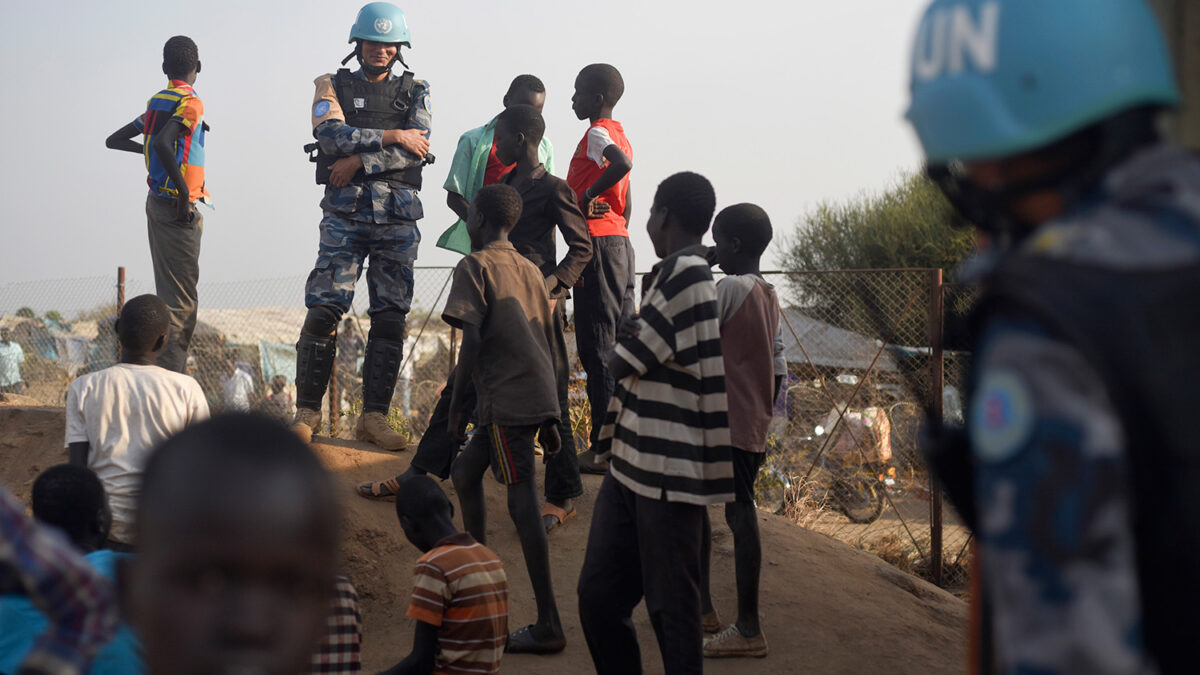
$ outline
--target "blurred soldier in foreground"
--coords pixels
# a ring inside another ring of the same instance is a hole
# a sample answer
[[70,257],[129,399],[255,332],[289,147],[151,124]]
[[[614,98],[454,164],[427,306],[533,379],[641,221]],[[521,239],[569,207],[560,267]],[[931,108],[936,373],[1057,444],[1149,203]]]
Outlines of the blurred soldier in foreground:
[[1200,317],[1193,309],[1200,285],[1200,163],[1184,150],[1159,140],[1157,114],[1180,101],[1162,35],[1152,10],[1141,0],[939,0],[932,3],[920,24],[913,53],[910,119],[925,150],[928,172],[980,234],[980,255],[974,263],[984,291],[976,313],[974,361],[965,434],[934,431],[929,458],[979,539],[984,609],[984,672],[1057,673],[1194,672],[1192,615],[1200,598],[1200,505],[1193,495],[1200,473],[1200,448],[1193,431],[1200,376]]

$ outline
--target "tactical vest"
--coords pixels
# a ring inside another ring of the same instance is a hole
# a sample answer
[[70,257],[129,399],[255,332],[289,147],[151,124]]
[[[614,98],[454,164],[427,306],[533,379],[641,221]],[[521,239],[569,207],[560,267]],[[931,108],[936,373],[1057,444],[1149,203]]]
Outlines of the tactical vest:
[[[349,69],[342,68],[337,71],[331,80],[347,124],[358,128],[383,130],[401,128],[407,123],[410,109],[414,103],[414,79],[412,71],[405,71],[401,77],[375,83],[354,76]],[[384,180],[405,185],[418,190],[422,187],[422,164],[411,167],[372,174],[369,180]],[[327,184],[332,163],[339,158],[319,152],[316,159],[317,167],[317,184]],[[360,168],[353,178],[354,182],[365,181],[366,177]]]
[[1133,498],[1132,515],[1147,650],[1164,673],[1194,672],[1195,613],[1200,605],[1200,439],[1196,424],[1200,414],[1200,315],[1195,306],[1200,297],[1200,263],[1168,270],[1120,271],[1014,255],[991,278],[977,311],[979,317],[1035,318],[1056,337],[1075,347],[1102,378],[1124,429]]

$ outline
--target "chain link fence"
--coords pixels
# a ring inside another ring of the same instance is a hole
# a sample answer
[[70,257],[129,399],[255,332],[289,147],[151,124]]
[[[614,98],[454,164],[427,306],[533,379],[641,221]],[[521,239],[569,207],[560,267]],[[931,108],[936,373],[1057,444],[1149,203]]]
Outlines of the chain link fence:
[[785,515],[804,526],[833,536],[950,589],[966,589],[970,533],[935,489],[918,449],[917,434],[927,415],[941,415],[951,423],[961,423],[966,359],[958,333],[949,345],[945,325],[959,330],[974,298],[969,288],[944,286],[938,270],[875,270],[778,273],[764,275],[776,286],[782,308],[782,328],[788,371],[758,488],[760,505]]
[[[199,382],[213,411],[247,408],[288,420],[294,412],[296,342],[306,311],[304,304],[304,276],[240,282],[200,283],[198,291],[200,307],[186,371]],[[18,283],[0,286],[0,328],[6,328],[23,353],[24,362],[19,365],[22,384],[6,388],[44,405],[63,405],[68,385],[75,377],[113,365],[118,357],[114,325],[120,299],[154,292],[153,280],[124,279],[121,271],[113,277]],[[438,267],[414,269],[414,295],[402,368],[389,421],[398,429],[419,437],[453,362],[454,335],[440,317],[452,268]],[[326,431],[334,436],[349,437],[361,405],[361,368],[365,339],[370,326],[366,280],[359,281],[351,313],[339,328],[339,356],[323,408],[339,413],[325,416]]]
[[[788,369],[758,487],[760,504],[952,589],[965,586],[970,534],[932,486],[917,446],[918,429],[929,411],[961,424],[966,366],[964,317],[975,299],[972,288],[942,284],[937,270],[880,270],[764,274],[777,290],[783,310],[782,330]],[[295,343],[306,311],[303,305],[304,277],[200,284],[198,323],[191,345],[188,372],[199,381],[212,409],[249,408],[287,419],[294,413]],[[113,324],[120,298],[153,292],[153,281],[107,277],[0,285],[0,325],[25,352],[21,370],[24,394],[43,405],[62,405],[71,379],[113,364],[118,358]],[[458,336],[441,320],[452,268],[416,268],[404,360],[389,422],[396,428],[419,438],[454,362]],[[369,326],[366,281],[360,281],[349,320],[339,328],[339,356],[324,407],[328,434],[348,439],[360,407],[362,348]],[[571,418],[579,449],[586,449],[590,429],[583,371],[572,357]],[[576,340],[568,335],[567,346],[573,353]]]

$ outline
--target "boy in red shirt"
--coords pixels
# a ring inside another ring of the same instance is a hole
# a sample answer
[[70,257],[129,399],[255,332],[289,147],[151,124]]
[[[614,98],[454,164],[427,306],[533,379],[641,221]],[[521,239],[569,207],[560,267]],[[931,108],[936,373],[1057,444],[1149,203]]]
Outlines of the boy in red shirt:
[[[567,183],[578,196],[582,211],[587,218],[594,256],[583,272],[580,285],[574,294],[577,347],[581,363],[587,375],[587,391],[592,417],[591,444],[595,445],[614,387],[614,380],[604,360],[616,343],[616,328],[622,318],[633,314],[634,254],[627,230],[627,216],[629,212],[629,173],[632,167],[632,151],[621,124],[612,119],[612,111],[624,92],[623,80],[618,70],[609,64],[591,64],[582,69],[576,79],[572,107],[578,118],[590,120],[588,131],[577,147],[569,165]],[[603,473],[607,468],[607,462],[597,461],[591,448],[580,456],[580,470],[591,473]]]

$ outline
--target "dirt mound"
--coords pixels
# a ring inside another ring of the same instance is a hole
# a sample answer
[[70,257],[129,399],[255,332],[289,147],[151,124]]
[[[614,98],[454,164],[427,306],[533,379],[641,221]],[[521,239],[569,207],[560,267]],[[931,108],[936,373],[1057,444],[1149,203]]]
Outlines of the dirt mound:
[[0,406],[37,407],[41,405],[37,399],[30,396],[18,394],[6,393],[0,393]]
[[[707,673],[957,673],[965,663],[966,605],[949,594],[827,536],[809,531],[765,512],[759,514],[764,546],[761,612],[764,630],[773,651],[765,660],[705,661]],[[418,553],[402,536],[391,503],[366,501],[352,494],[357,482],[385,477],[404,471],[413,452],[387,453],[357,442],[332,440],[314,447],[341,487],[346,536],[343,553],[346,572],[356,584],[363,605],[367,673],[389,666],[409,652],[413,622],[404,616],[411,587],[411,572]],[[587,475],[579,516],[549,537],[555,588],[568,640],[567,651],[552,657],[513,655],[505,658],[504,672],[537,674],[591,672],[591,664],[578,619],[575,586],[585,549],[592,500],[601,478]],[[0,407],[0,481],[25,500],[36,473],[65,459],[62,408]],[[503,488],[487,479],[489,544],[506,563],[510,584],[510,625],[516,627],[533,621],[536,611],[517,537],[506,512]],[[732,540],[718,508],[714,508],[713,593],[723,621],[735,619]],[[643,606],[634,612],[647,673],[661,672],[661,659]],[[443,485],[456,503],[452,485]]]

